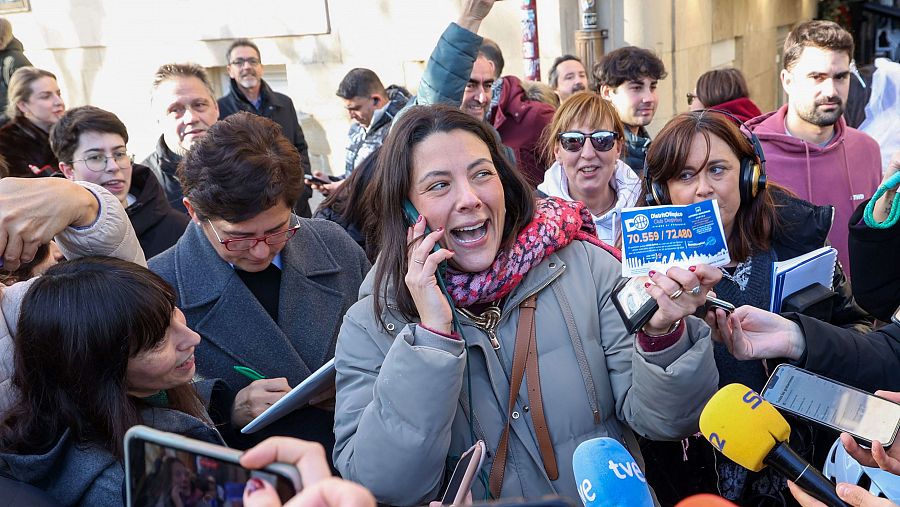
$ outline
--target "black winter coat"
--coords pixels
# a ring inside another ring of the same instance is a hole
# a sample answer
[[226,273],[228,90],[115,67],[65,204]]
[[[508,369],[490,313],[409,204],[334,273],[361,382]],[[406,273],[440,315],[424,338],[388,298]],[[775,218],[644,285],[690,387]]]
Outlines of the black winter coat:
[[[304,134],[297,118],[297,114],[292,101],[288,96],[274,91],[265,81],[261,80],[260,96],[262,100],[259,110],[243,95],[234,79],[230,80],[230,93],[218,99],[219,115],[220,120],[240,111],[247,111],[270,119],[281,126],[283,135],[295,146],[300,155],[303,172],[311,175],[311,168],[307,145]],[[306,218],[311,217],[311,210],[308,201],[312,194],[311,187],[304,185],[303,191],[295,206],[295,212],[300,216]]]
[[[834,211],[832,206],[818,206],[776,190],[773,194],[781,227],[774,236],[772,245],[778,260],[787,260],[812,251],[827,244],[827,237],[832,225]],[[871,331],[872,319],[855,301],[849,280],[845,276],[842,268],[838,262],[835,269],[833,281],[833,290],[837,294],[832,301],[833,305],[830,317],[826,320],[832,324],[843,327],[852,327],[861,332]]]
[[806,352],[799,362],[798,366],[861,389],[871,392],[880,389],[900,392],[900,326],[893,323],[869,333],[859,333],[854,330],[839,328],[802,315],[790,314],[786,316],[799,324],[806,339]]
[[32,65],[28,58],[24,54],[24,49],[21,42],[17,38],[13,37],[6,47],[0,50],[0,111],[5,111],[7,104],[8,85],[12,75],[19,68]]
[[860,305],[881,321],[889,322],[893,313],[900,305],[900,262],[895,261],[900,253],[900,224],[886,229],[874,229],[867,226],[863,220],[863,213],[868,200],[859,205],[849,220],[849,253],[853,278],[853,292]]
[[648,133],[644,127],[640,127],[637,134],[633,133],[627,125],[625,127],[625,150],[620,158],[639,176],[643,178],[646,154],[649,148],[651,141]]
[[174,245],[184,232],[190,220],[188,216],[172,209],[168,202],[162,188],[150,169],[142,165],[134,164],[132,171],[132,177],[130,194],[138,199],[126,209],[146,258],[150,258]]
[[162,135],[159,137],[155,151],[150,154],[141,164],[147,167],[155,176],[165,193],[166,198],[171,208],[187,215],[187,211],[182,201],[183,197],[181,185],[177,179],[175,174],[177,167],[180,162],[182,157],[171,151],[167,146]]
[[37,175],[29,168],[30,164],[43,170],[41,175],[50,175],[58,170],[58,161],[50,146],[49,135],[23,116],[17,116],[0,128],[0,153],[6,161],[9,169],[9,176],[18,177],[33,177]]

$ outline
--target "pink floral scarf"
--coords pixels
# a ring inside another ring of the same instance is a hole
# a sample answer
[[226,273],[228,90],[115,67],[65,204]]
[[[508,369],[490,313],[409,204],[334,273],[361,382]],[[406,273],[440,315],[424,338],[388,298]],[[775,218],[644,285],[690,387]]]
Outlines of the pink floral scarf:
[[533,220],[522,229],[515,241],[510,247],[500,250],[491,267],[479,273],[459,272],[449,266],[444,277],[450,295],[458,306],[463,307],[495,301],[507,296],[521,281],[530,269],[540,263],[544,258],[566,246],[574,240],[585,241],[601,247],[620,259],[619,250],[604,243],[597,238],[594,224],[589,210],[583,203],[567,201],[554,197],[537,200]]

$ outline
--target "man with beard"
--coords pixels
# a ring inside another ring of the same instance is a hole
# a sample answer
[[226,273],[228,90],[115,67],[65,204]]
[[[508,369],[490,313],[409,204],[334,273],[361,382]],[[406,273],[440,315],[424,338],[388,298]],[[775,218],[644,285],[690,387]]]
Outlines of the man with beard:
[[834,220],[829,239],[838,252],[839,259],[849,276],[848,228],[849,218],[858,204],[872,197],[881,179],[881,160],[878,144],[868,135],[847,126],[842,116],[848,93],[854,44],[851,34],[832,21],[813,20],[797,26],[785,40],[781,82],[789,102],[778,110],[750,120],[747,125],[761,141],[765,155],[768,180],[786,187],[804,199],[818,205],[834,206]]
[[574,93],[588,89],[588,81],[586,71],[582,62],[579,58],[573,55],[567,54],[559,57],[555,60],[549,71],[549,84],[554,90],[559,97],[561,103]]
[[[234,40],[226,52],[227,63],[227,71],[230,77],[230,92],[218,100],[219,116],[220,120],[240,111],[245,111],[268,118],[281,126],[283,134],[295,147],[300,155],[302,169],[305,174],[311,174],[311,169],[307,144],[292,101],[288,96],[274,91],[263,79],[264,71],[259,50],[255,43],[245,38]],[[312,217],[308,201],[312,194],[312,188],[305,186],[293,209],[299,216],[307,218]]]
[[648,133],[645,127],[652,121],[659,102],[657,91],[657,83],[667,75],[663,61],[650,50],[633,46],[628,46],[606,53],[594,67],[593,72],[600,95],[611,102],[625,125],[626,147],[621,157],[640,177],[643,173],[644,160],[651,141]]

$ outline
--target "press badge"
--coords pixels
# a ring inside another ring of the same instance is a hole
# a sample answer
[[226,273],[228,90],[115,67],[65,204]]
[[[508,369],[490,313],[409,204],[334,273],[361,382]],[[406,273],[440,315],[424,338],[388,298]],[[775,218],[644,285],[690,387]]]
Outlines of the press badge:
[[688,205],[668,205],[623,209],[621,216],[623,229],[622,276],[627,277],[646,275],[652,270],[664,273],[669,268],[675,266],[685,268],[699,264],[726,266],[730,260],[717,201],[708,200]]

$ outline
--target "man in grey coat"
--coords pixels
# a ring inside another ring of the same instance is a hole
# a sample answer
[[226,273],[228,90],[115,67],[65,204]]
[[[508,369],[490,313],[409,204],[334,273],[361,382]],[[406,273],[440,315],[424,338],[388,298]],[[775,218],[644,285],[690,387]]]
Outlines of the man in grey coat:
[[[173,285],[189,326],[204,338],[195,351],[198,375],[222,379],[230,386],[227,393],[232,399],[231,428],[222,428],[224,438],[234,447],[245,448],[270,435],[288,435],[322,443],[329,450],[333,445],[333,411],[326,404],[297,411],[248,438],[236,432],[334,356],[336,336],[344,313],[356,300],[358,289],[369,266],[364,253],[340,226],[328,221],[302,219],[292,214],[291,207],[304,186],[298,153],[273,121],[243,111],[218,122],[191,148],[177,172],[185,195],[184,202],[192,221],[178,244],[150,260],[149,267]],[[253,381],[234,367],[253,369],[265,378]]]

